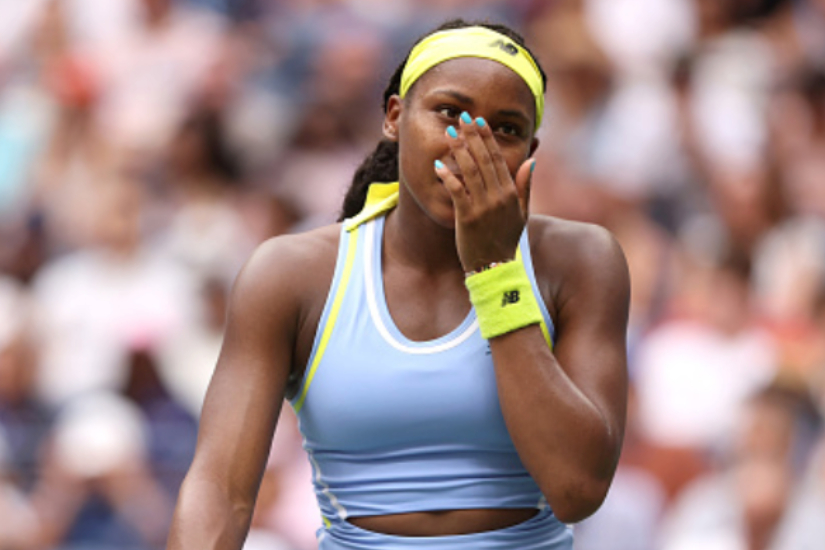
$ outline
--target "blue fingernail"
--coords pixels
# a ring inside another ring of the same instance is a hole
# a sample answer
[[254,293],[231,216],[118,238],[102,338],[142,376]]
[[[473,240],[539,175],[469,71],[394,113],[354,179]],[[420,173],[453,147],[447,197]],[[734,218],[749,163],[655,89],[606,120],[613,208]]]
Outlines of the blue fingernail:
[[483,118],[479,117],[475,121],[478,126],[483,128],[484,127],[486,126],[486,122]]
[[456,130],[453,126],[448,126],[447,130],[448,135],[452,138],[455,139],[459,136]]
[[444,163],[439,160],[435,160],[435,168],[440,170],[444,168]]
[[472,123],[472,119],[470,116],[467,112],[463,112],[461,115],[461,120],[466,124],[470,124]]
[[531,166],[530,170],[531,174],[534,172],[536,165],[536,161],[534,160]]

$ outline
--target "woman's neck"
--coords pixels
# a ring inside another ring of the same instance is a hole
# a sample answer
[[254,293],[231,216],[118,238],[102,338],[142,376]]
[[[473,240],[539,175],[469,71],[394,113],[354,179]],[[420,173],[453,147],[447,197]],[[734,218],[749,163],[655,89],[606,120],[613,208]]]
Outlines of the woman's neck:
[[384,233],[385,244],[384,249],[386,257],[406,265],[415,267],[427,272],[436,273],[455,270],[462,271],[457,251],[454,230],[441,226],[431,219],[402,188],[400,193],[398,206],[387,215]]

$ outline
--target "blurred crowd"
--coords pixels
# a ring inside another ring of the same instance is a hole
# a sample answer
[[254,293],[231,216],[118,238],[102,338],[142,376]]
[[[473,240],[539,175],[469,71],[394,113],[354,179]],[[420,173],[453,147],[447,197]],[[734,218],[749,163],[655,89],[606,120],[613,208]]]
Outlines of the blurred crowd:
[[[247,255],[265,238],[334,222],[352,173],[381,136],[380,93],[415,38],[452,16],[502,21],[522,31],[549,76],[548,104],[533,183],[531,211],[601,224],[613,231],[626,252],[631,270],[630,403],[625,449],[608,500],[596,515],[577,526],[577,550],[800,550],[820,548],[825,537],[825,444],[821,420],[825,407],[825,0],[0,0],[0,549],[143,550],[163,548],[177,489],[193,455],[200,406],[220,347],[228,288]],[[320,521],[295,419],[285,407],[262,486],[246,550],[312,550]]]

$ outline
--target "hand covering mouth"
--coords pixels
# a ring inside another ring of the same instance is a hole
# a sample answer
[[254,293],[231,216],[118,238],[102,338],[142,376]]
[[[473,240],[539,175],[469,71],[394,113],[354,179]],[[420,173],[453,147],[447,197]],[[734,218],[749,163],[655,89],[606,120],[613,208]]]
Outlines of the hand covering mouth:
[[[452,174],[459,180],[462,185],[465,183],[463,177],[460,173],[456,174]],[[445,182],[444,181],[441,177],[436,175],[436,179],[437,179],[439,183],[443,184]]]
[[[445,167],[450,170],[453,176],[457,178],[464,185],[464,180],[463,175],[460,169],[456,166],[449,164],[445,162]],[[443,179],[439,176],[436,176],[439,182],[443,183]]]

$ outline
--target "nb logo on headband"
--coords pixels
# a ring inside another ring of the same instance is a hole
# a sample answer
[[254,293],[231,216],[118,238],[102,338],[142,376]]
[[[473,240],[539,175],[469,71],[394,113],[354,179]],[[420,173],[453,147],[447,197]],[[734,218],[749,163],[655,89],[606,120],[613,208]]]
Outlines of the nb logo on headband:
[[490,44],[491,47],[497,47],[509,55],[514,56],[518,54],[518,50],[514,44],[505,41],[501,39],[499,39]]

